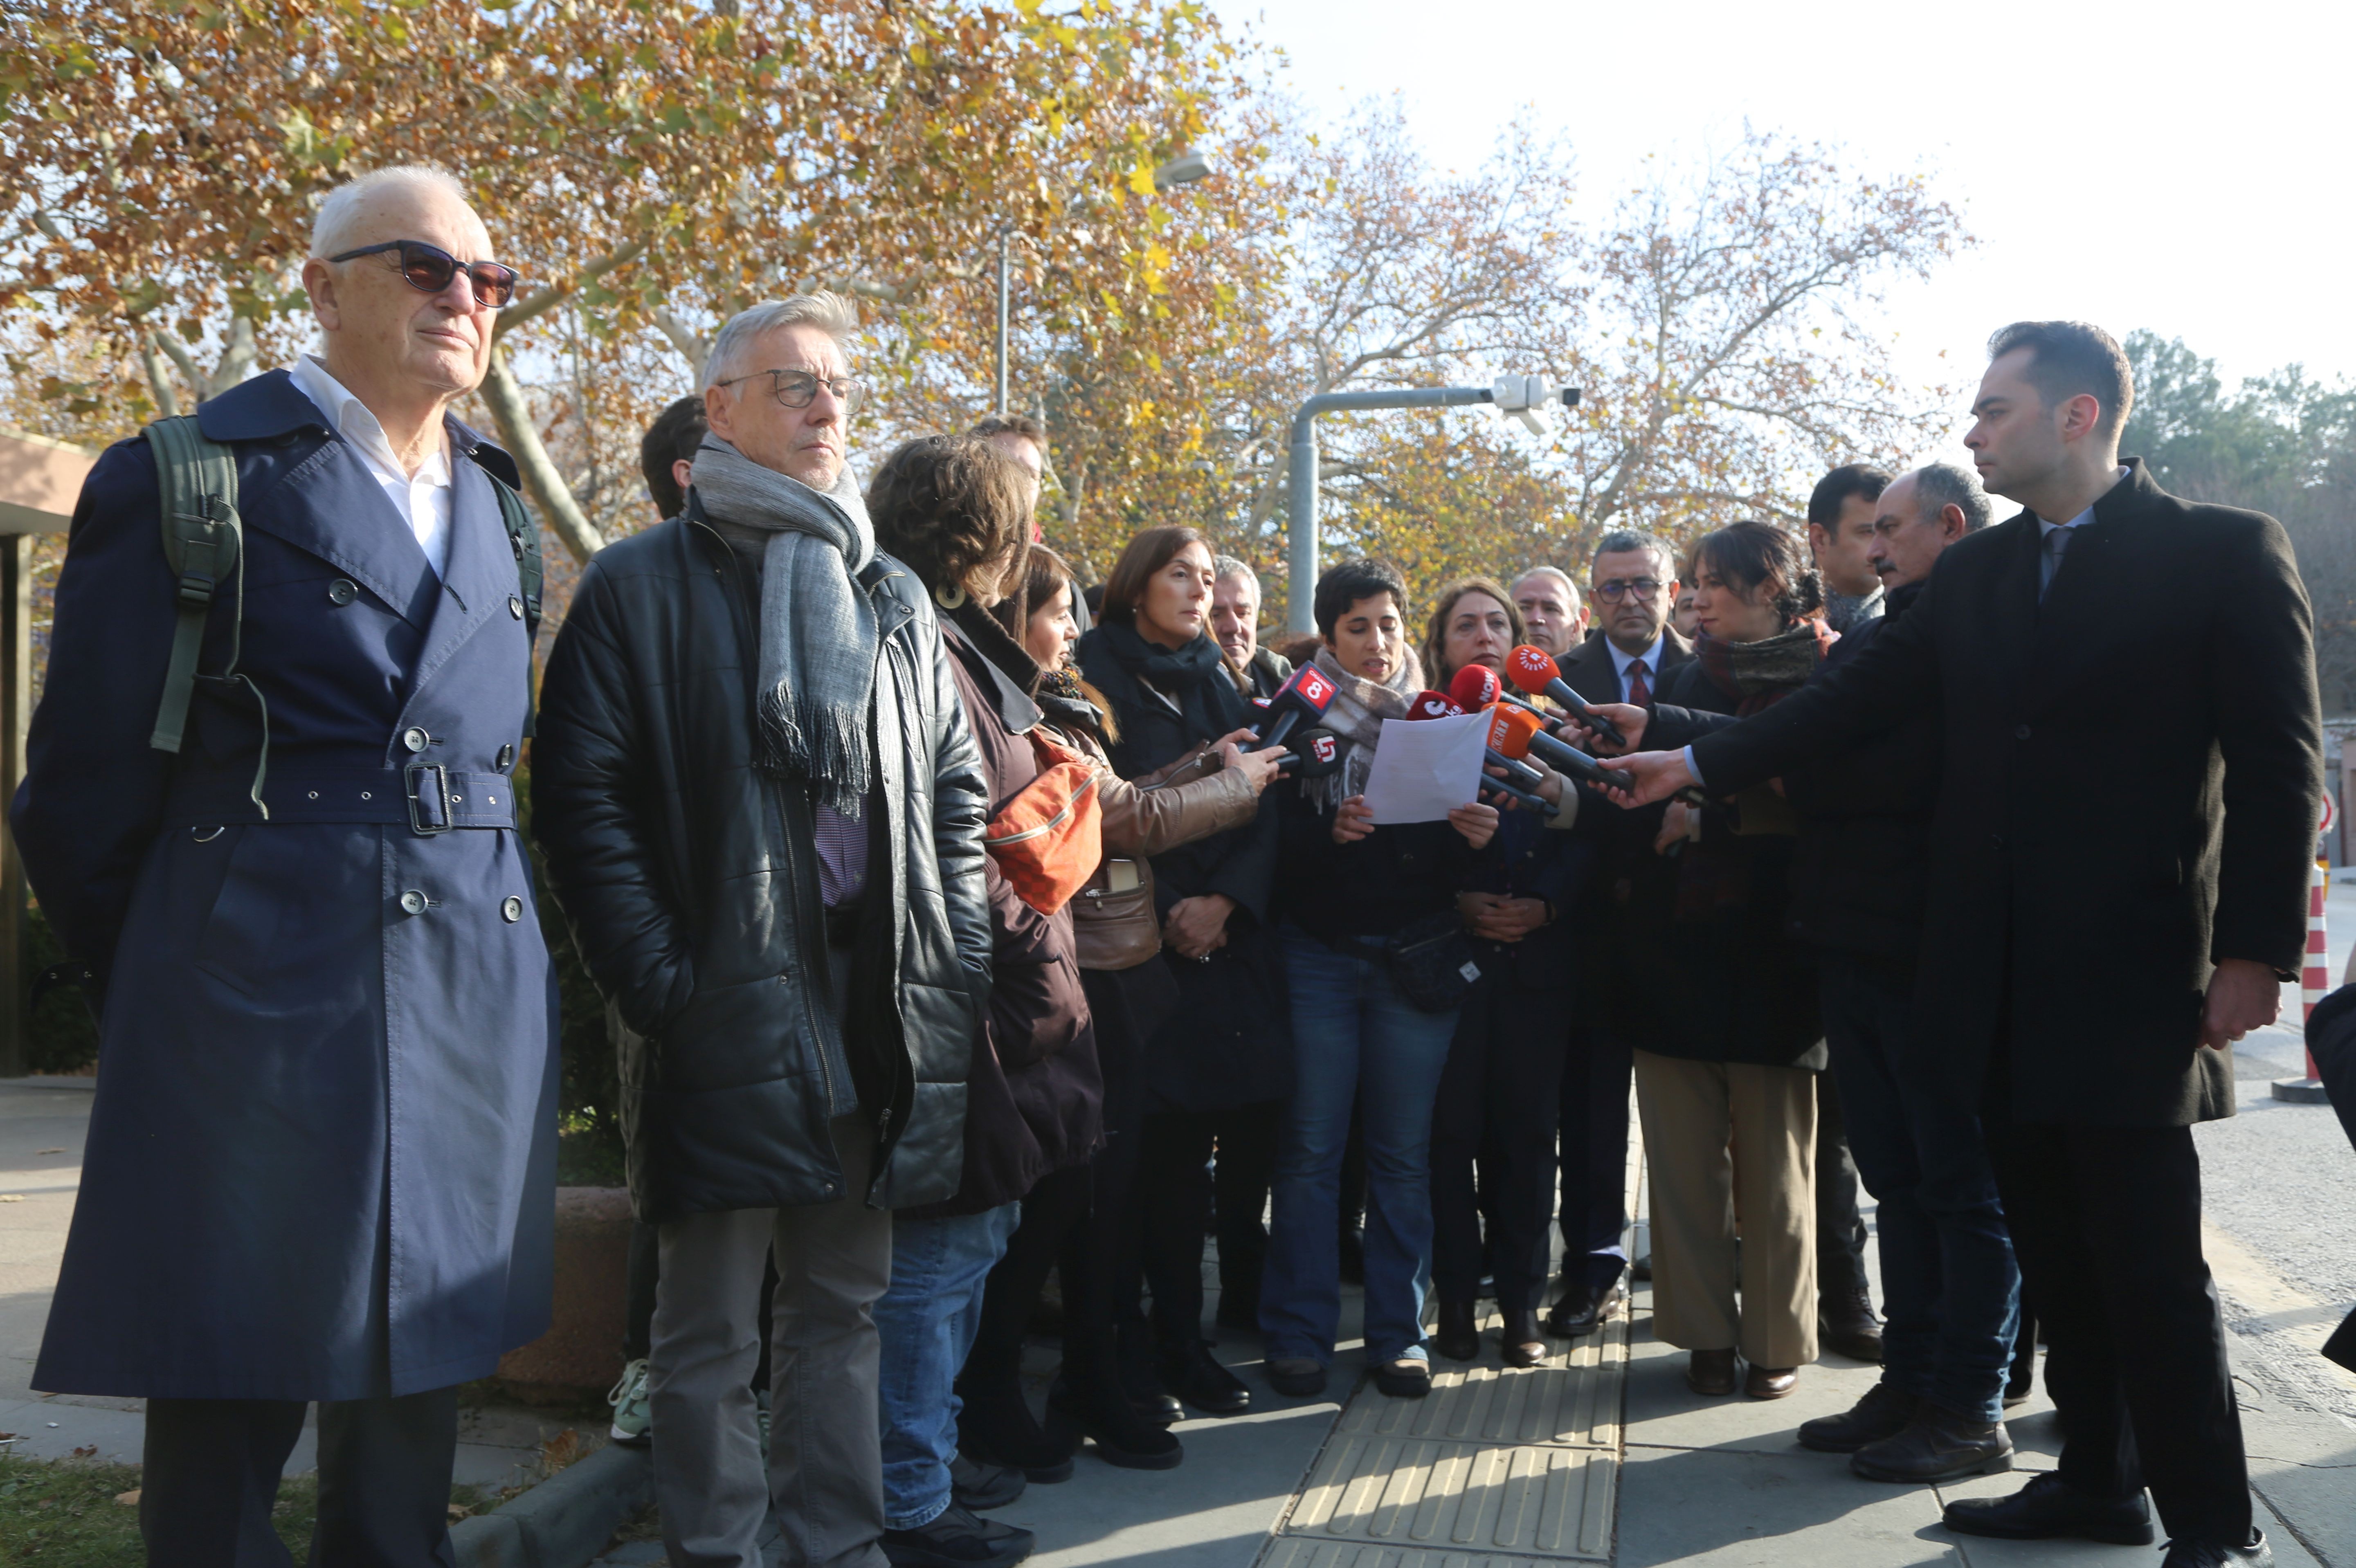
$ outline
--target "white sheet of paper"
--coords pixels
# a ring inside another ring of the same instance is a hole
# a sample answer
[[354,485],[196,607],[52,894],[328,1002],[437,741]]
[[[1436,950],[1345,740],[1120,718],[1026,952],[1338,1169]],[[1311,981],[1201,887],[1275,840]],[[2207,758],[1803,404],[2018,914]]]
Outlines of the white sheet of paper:
[[1477,799],[1490,718],[1483,712],[1435,720],[1384,721],[1364,796],[1377,826],[1442,820],[1450,811]]

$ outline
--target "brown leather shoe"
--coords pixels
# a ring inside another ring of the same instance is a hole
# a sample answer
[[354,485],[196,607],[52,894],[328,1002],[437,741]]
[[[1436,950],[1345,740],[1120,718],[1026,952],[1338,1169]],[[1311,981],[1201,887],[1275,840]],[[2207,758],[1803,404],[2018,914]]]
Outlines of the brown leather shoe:
[[1691,1351],[1686,1376],[1689,1388],[1696,1393],[1709,1397],[1730,1396],[1736,1390],[1736,1352],[1731,1349]]
[[1748,1368],[1743,1389],[1750,1397],[1764,1400],[1780,1399],[1792,1393],[1796,1386],[1796,1368],[1772,1369],[1752,1365]]
[[1541,1364],[1549,1350],[1549,1346],[1539,1327],[1537,1315],[1535,1308],[1508,1308],[1503,1313],[1502,1343],[1502,1359],[1505,1365],[1515,1368],[1530,1368]]

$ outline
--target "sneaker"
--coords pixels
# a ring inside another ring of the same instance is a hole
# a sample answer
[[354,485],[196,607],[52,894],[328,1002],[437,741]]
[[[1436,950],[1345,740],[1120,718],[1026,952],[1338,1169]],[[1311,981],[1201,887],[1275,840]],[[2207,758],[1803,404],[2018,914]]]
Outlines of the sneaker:
[[1026,1477],[1021,1469],[978,1461],[960,1452],[950,1462],[953,1500],[959,1506],[977,1512],[1009,1506],[1021,1498],[1026,1488]]
[[649,1445],[651,1416],[648,1389],[648,1361],[644,1359],[630,1360],[606,1399],[614,1413],[609,1429],[611,1442],[627,1446],[643,1447]]
[[954,1501],[938,1517],[922,1527],[907,1530],[885,1529],[879,1542],[893,1568],[1008,1568],[1028,1557],[1036,1546],[1033,1532],[984,1519]]

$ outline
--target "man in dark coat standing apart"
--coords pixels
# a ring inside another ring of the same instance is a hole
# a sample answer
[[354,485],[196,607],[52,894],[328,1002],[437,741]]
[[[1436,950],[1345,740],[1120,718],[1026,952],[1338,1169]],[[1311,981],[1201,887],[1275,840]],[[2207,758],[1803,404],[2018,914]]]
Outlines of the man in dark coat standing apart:
[[2047,1380],[2068,1434],[2058,1468],[2010,1497],[1949,1503],[1947,1526],[1975,1534],[2148,1541],[2147,1485],[2172,1541],[2164,1568],[2270,1564],[2273,1555],[2253,1521],[2242,1434],[2216,1292],[2201,1250],[2198,1160],[2190,1125],[2233,1115],[2231,1042],[2277,1018],[2280,983],[2297,976],[2323,770],[2310,612],[2284,530],[2268,517],[2172,498],[2116,446],[2133,391],[2126,357],[2112,336],[2079,322],[2022,322],[1997,333],[1966,440],[1987,487],[2028,509],[1948,549],[1921,598],[1873,645],[1765,714],[1672,752],[1647,752],[1627,762],[1647,800],[1697,781],[1713,792],[1743,787],[1850,744],[1933,702],[1944,711],[1944,753],[1917,994],[1919,1029],[1903,1063],[1954,1104],[1980,1107],[2024,1282],[2051,1337]]
[[147,437],[111,448],[83,488],[59,585],[48,682],[12,819],[37,892],[68,948],[103,985],[99,1078],[80,1191],[34,1383],[41,1390],[147,1400],[141,1522],[151,1564],[288,1563],[270,1520],[283,1465],[318,1402],[320,1501],[314,1562],[375,1565],[452,1563],[446,1523],[460,1383],[491,1374],[502,1352],[540,1336],[551,1318],[556,995],[509,778],[530,720],[530,623],[496,484],[515,485],[511,462],[445,411],[484,377],[495,313],[514,285],[453,177],[411,167],[361,176],[322,201],[304,275],[324,347],[202,405],[200,430],[235,453],[243,559],[211,603],[185,737],[177,756],[150,745],[175,637],[177,582],[160,544],[158,458]]

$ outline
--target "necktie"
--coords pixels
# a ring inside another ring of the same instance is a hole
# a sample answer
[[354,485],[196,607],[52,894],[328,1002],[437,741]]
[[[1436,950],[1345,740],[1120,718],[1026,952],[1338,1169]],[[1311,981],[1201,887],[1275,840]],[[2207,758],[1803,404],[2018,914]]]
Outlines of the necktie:
[[1627,669],[1628,704],[1641,708],[1650,708],[1651,695],[1646,678],[1646,660],[1640,658],[1631,662]]
[[2069,545],[2073,529],[2065,527],[2050,529],[2045,539],[2041,568],[2040,599],[2040,603],[2048,592]]

